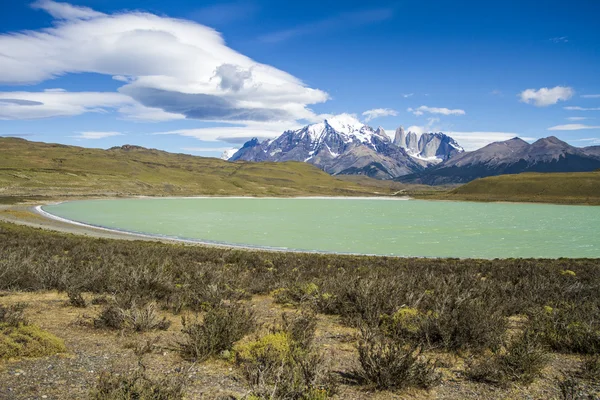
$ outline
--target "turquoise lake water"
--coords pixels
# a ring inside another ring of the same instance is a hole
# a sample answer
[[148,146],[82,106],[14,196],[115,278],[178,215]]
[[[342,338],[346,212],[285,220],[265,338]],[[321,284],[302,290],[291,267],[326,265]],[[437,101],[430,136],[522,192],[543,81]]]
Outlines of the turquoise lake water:
[[600,257],[600,207],[538,204],[453,202],[385,199],[268,199],[246,198],[154,198],[150,199],[128,199],[76,201],[44,206],[43,210],[56,216],[87,224],[125,231],[189,240],[280,249],[401,256],[482,258],[535,257],[553,258],[564,257]]

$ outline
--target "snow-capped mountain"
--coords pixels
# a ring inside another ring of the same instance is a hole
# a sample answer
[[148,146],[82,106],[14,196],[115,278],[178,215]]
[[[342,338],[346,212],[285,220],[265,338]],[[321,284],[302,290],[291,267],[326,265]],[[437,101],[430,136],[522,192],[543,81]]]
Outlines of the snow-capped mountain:
[[465,183],[478,178],[506,174],[514,174],[526,172],[576,172],[593,171],[600,168],[600,152],[598,147],[575,147],[552,136],[540,139],[531,144],[517,137],[506,141],[492,143],[478,150],[457,155],[451,159],[424,171],[397,178],[403,182],[435,185],[444,184]]
[[239,149],[232,148],[232,149],[225,150],[220,157],[221,159],[225,160],[229,160]]
[[[327,119],[323,122],[305,126],[300,129],[287,131],[277,138],[260,142],[256,138],[249,141],[228,160],[233,161],[239,160],[254,161],[299,161],[311,163],[331,174],[361,174],[383,179],[387,179],[420,171],[438,159],[443,160],[462,150],[455,141],[443,134],[432,134],[431,138],[425,140],[421,150],[413,152],[413,146],[402,147],[394,143],[381,127],[375,129],[362,123],[352,116],[343,114]],[[414,148],[419,149],[418,140]]]
[[394,144],[406,150],[408,154],[414,157],[434,163],[438,163],[446,160],[460,153],[464,152],[464,149],[451,137],[440,132],[436,133],[424,133],[419,136],[414,132],[405,133],[404,129],[400,126],[395,133]]

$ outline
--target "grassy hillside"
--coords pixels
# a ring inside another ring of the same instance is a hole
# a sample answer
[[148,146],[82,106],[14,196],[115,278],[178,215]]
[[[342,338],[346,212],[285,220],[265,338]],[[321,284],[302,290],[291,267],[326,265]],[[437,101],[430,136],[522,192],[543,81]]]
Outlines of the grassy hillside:
[[0,138],[0,196],[131,195],[244,195],[267,196],[328,195],[358,195],[383,194],[384,188],[362,187],[355,183],[339,180],[308,164],[296,162],[276,163],[255,163],[241,162],[231,163],[218,159],[175,154],[132,146],[105,150],[34,142],[13,138]]
[[479,179],[457,188],[438,197],[453,200],[498,201],[541,202],[572,204],[591,204],[600,205],[600,171],[593,172],[571,173],[527,173],[511,175],[503,175]]

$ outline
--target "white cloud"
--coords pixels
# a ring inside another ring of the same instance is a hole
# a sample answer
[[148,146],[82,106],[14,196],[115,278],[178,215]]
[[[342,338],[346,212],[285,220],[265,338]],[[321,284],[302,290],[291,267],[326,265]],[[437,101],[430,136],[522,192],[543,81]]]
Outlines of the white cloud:
[[43,92],[0,92],[0,120],[38,119],[42,118],[74,116],[89,112],[105,112],[109,109],[113,109],[133,103],[132,99],[122,94],[111,92],[77,92],[45,91]]
[[415,94],[413,93],[409,93],[407,94],[403,94],[401,95],[405,98],[409,98],[413,96]]
[[110,132],[92,131],[87,131],[83,132],[79,132],[79,135],[71,137],[82,139],[90,140],[94,140],[117,136],[122,136],[123,134],[119,132],[109,131]]
[[[467,151],[471,151],[476,150],[494,142],[504,141],[516,137],[520,137],[518,133],[502,132],[488,132],[484,131],[478,132],[458,132],[450,131],[452,132],[444,132],[453,138]],[[525,137],[521,137],[524,140],[529,141],[535,140],[535,138]]]
[[549,131],[572,131],[576,130],[593,129],[600,129],[600,126],[593,126],[581,124],[566,124],[564,125],[559,125],[548,128]]
[[555,43],[566,43],[569,41],[567,36],[563,36],[559,37],[555,37],[548,39],[551,41]]
[[568,106],[563,108],[566,110],[573,111],[600,111],[600,107],[592,108],[588,108],[577,106]]
[[368,110],[362,113],[362,115],[366,117],[364,122],[368,122],[376,118],[388,116],[397,116],[398,112],[395,110],[387,108],[377,108],[379,109],[374,109]]
[[71,20],[72,19],[89,19],[97,17],[104,16],[105,14],[95,11],[87,7],[74,6],[70,4],[48,0],[38,0],[31,4],[31,8],[44,10],[57,19]]
[[425,113],[437,114],[446,115],[464,115],[467,113],[461,109],[454,109],[442,108],[423,106],[421,106],[415,109],[408,107],[407,111],[412,113],[417,116],[421,116]]
[[[35,7],[45,10],[59,20],[54,27],[40,30],[1,34],[0,84],[32,84],[72,73],[96,73],[110,76],[124,84],[115,95],[130,99],[121,109],[122,113],[132,112],[131,119],[149,116],[150,120],[184,118],[237,123],[283,121],[291,123],[301,119],[314,120],[317,116],[310,110],[309,105],[327,101],[329,97],[326,92],[308,87],[296,77],[268,65],[259,63],[228,47],[219,33],[210,28],[191,21],[164,17],[142,12],[125,12],[108,15],[87,8],[46,0],[35,2]],[[40,111],[31,107],[21,107],[19,118],[24,118],[26,111]],[[34,112],[29,118],[39,118],[39,112]],[[61,111],[55,115],[66,115]]]
[[527,89],[520,93],[521,101],[528,104],[533,104],[539,107],[543,107],[556,104],[560,101],[565,101],[569,99],[574,95],[575,91],[570,87],[557,86],[551,89],[547,88],[541,88],[537,90],[533,89]]
[[566,119],[573,121],[579,121],[589,119],[588,117],[567,117]]
[[582,98],[600,98],[600,94],[588,94],[586,95],[581,95]]
[[270,33],[262,36],[259,39],[264,42],[271,43],[275,43],[282,42],[300,36],[320,34],[331,31],[372,24],[392,18],[394,14],[394,10],[390,8],[377,8],[343,13],[321,20],[297,26],[292,28]]
[[578,141],[582,142],[586,142],[586,145],[593,145],[600,144],[600,138],[584,138],[580,139],[574,139],[573,141],[579,142]]
[[302,126],[298,124],[290,125],[286,123],[279,123],[248,123],[242,126],[218,127],[213,127],[190,129],[182,129],[163,132],[155,132],[154,135],[176,135],[193,138],[204,141],[223,141],[236,144],[242,144],[255,137],[261,140],[275,138],[281,135],[284,131],[292,129],[297,129]]
[[233,150],[231,147],[185,147],[181,149],[188,152],[200,153],[219,152],[223,152]]

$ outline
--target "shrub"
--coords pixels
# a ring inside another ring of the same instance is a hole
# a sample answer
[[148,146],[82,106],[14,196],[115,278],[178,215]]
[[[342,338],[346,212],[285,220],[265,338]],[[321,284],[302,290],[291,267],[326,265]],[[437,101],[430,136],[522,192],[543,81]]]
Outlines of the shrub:
[[162,318],[158,315],[155,303],[149,303],[143,306],[138,306],[131,304],[129,309],[125,309],[119,306],[115,303],[111,303],[104,307],[100,314],[94,321],[94,326],[98,328],[125,329],[131,330],[139,332],[154,330],[165,330],[169,328],[170,322],[164,317]]
[[155,303],[150,303],[142,307],[134,307],[125,312],[125,320],[128,326],[133,330],[137,332],[141,332],[153,330],[167,330],[171,324],[165,317],[160,318],[157,312],[157,308]]
[[558,388],[560,395],[560,400],[578,400],[590,399],[594,398],[585,394],[584,388],[579,379],[572,374],[568,373],[564,373],[560,376],[555,378],[555,383]]
[[600,383],[600,354],[593,354],[585,357],[581,366],[578,371],[577,375],[583,379],[591,381],[595,383]]
[[538,339],[532,332],[525,331],[502,352],[498,352],[491,357],[487,357],[475,362],[471,362],[467,371],[467,375],[471,380],[500,385],[510,382],[516,381],[525,384],[530,384],[541,372],[549,360],[546,352],[543,347],[539,344]]
[[314,341],[317,322],[317,318],[314,312],[305,310],[299,314],[290,314],[284,313],[282,316],[282,325],[281,329],[289,334],[290,338],[294,344],[299,346],[305,350],[310,349]]
[[536,331],[540,332],[540,336],[544,343],[556,351],[571,352],[586,354],[596,354],[600,352],[600,305],[587,302],[577,304],[575,303],[568,302],[561,303],[553,307],[549,306],[536,310],[531,314],[532,326]]
[[309,319],[314,321],[314,315],[301,314],[295,318],[285,316],[281,327],[271,329],[271,333],[261,336],[256,340],[237,344],[234,348],[237,363],[242,367],[252,391],[251,398],[262,399],[320,400],[325,399],[334,394],[337,384],[333,376],[327,369],[322,355],[312,348],[312,341],[315,324],[309,321],[305,326],[309,332],[300,334],[301,324]]
[[73,306],[74,307],[83,308],[87,307],[87,304],[80,291],[76,290],[71,290],[67,292],[67,293],[69,300],[69,304]]
[[125,322],[125,313],[123,309],[119,307],[115,304],[109,304],[103,308],[98,317],[94,321],[94,325],[96,328],[100,328],[123,329]]
[[177,400],[184,398],[185,380],[182,374],[170,374],[159,379],[153,378],[147,375],[143,366],[140,366],[134,371],[122,374],[112,371],[102,371],[95,386],[90,392],[89,397],[93,400]]
[[28,304],[22,303],[16,303],[16,304],[5,306],[0,304],[0,324],[4,324],[16,327],[20,325],[27,325],[28,321],[24,315],[24,311]]
[[0,359],[5,359],[17,357],[40,357],[65,352],[66,348],[63,341],[50,333],[45,331],[34,325],[27,325],[19,324],[15,326],[7,323],[0,323]]
[[319,288],[313,281],[308,283],[295,283],[286,288],[279,289],[273,292],[273,295],[276,303],[283,304],[290,304],[295,305],[305,303],[310,303],[315,304],[319,296]]
[[439,383],[441,376],[437,371],[435,362],[424,357],[420,346],[389,338],[368,328],[362,328],[358,348],[360,370],[354,372],[356,376],[382,390],[395,390],[410,387],[415,387],[427,389]]
[[239,303],[224,304],[222,303],[209,309],[200,323],[197,319],[192,321],[186,317],[182,317],[184,340],[177,344],[178,350],[184,359],[203,361],[224,351],[231,350],[234,343],[253,331],[257,327],[254,312],[247,307]]

